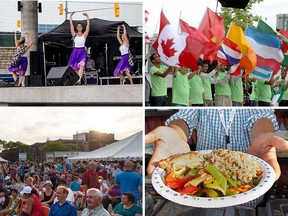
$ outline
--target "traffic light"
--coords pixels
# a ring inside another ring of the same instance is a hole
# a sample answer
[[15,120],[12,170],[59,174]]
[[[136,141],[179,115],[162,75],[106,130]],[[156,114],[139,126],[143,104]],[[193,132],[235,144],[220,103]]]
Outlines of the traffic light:
[[114,13],[115,17],[119,17],[120,15],[120,10],[119,3],[115,2],[114,5]]
[[19,29],[21,25],[21,21],[19,20],[18,19],[16,23],[18,24],[16,24],[18,28],[19,26]]
[[64,11],[63,7],[63,4],[59,4],[59,15],[63,15],[63,9]]

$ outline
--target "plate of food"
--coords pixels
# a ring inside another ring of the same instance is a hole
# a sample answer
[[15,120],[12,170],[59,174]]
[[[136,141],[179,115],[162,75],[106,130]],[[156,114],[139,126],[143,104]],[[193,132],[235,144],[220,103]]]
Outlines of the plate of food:
[[255,199],[267,192],[272,186],[275,180],[275,173],[273,168],[265,161],[255,156],[237,151],[219,149],[217,150],[209,150],[192,152],[175,155],[160,161],[158,166],[154,171],[151,178],[153,186],[158,193],[165,198],[177,203],[188,206],[207,208],[215,208],[239,205]]

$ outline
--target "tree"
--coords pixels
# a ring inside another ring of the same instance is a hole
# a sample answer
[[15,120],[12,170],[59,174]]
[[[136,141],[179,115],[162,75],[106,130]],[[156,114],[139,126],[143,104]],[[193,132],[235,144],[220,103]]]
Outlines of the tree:
[[60,140],[53,141],[47,140],[47,142],[41,147],[41,151],[45,152],[60,151],[73,151],[77,150],[77,146],[74,144],[67,144]]
[[10,161],[17,161],[19,158],[19,153],[21,152],[25,152],[27,155],[27,159],[30,160],[32,159],[31,155],[32,147],[19,141],[15,142],[11,141],[8,142],[3,140],[0,140],[0,144],[3,150],[1,155],[6,159]]
[[244,32],[248,25],[249,26],[254,26],[254,23],[258,22],[258,21],[263,18],[261,16],[253,15],[251,11],[253,4],[260,3],[264,1],[265,0],[250,0],[248,4],[245,9],[239,9],[231,8],[221,7],[221,12],[218,13],[218,15],[222,17],[224,19],[224,23],[226,32],[228,32],[229,27],[231,22],[233,22],[237,25],[241,27],[244,30]]

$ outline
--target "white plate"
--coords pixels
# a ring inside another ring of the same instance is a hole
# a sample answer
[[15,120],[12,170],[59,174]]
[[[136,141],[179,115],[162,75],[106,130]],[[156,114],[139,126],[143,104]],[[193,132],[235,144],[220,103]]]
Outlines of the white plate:
[[[166,171],[158,167],[154,171],[151,178],[153,186],[158,193],[165,198],[179,204],[196,207],[209,208],[215,208],[222,207],[233,206],[245,203],[255,199],[259,197],[268,191],[272,186],[275,180],[275,173],[273,168],[266,162],[259,158],[248,154],[244,154],[247,156],[258,162],[263,173],[262,178],[258,185],[254,188],[246,192],[231,196],[219,197],[215,198],[205,197],[199,197],[186,195],[182,195],[179,193],[168,187],[164,184],[164,180],[166,175]],[[206,151],[197,151],[202,155],[208,154],[212,151],[210,150]]]

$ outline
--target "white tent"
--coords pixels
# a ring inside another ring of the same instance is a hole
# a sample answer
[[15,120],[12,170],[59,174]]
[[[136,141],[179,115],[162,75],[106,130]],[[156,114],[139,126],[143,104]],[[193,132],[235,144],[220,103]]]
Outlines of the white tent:
[[6,163],[9,162],[1,157],[0,158],[0,162],[4,162]]
[[70,160],[92,160],[90,159],[99,160],[128,160],[126,159],[135,160],[142,159],[142,131],[141,131],[124,139],[108,145],[106,146],[84,154],[69,158],[67,159]]

